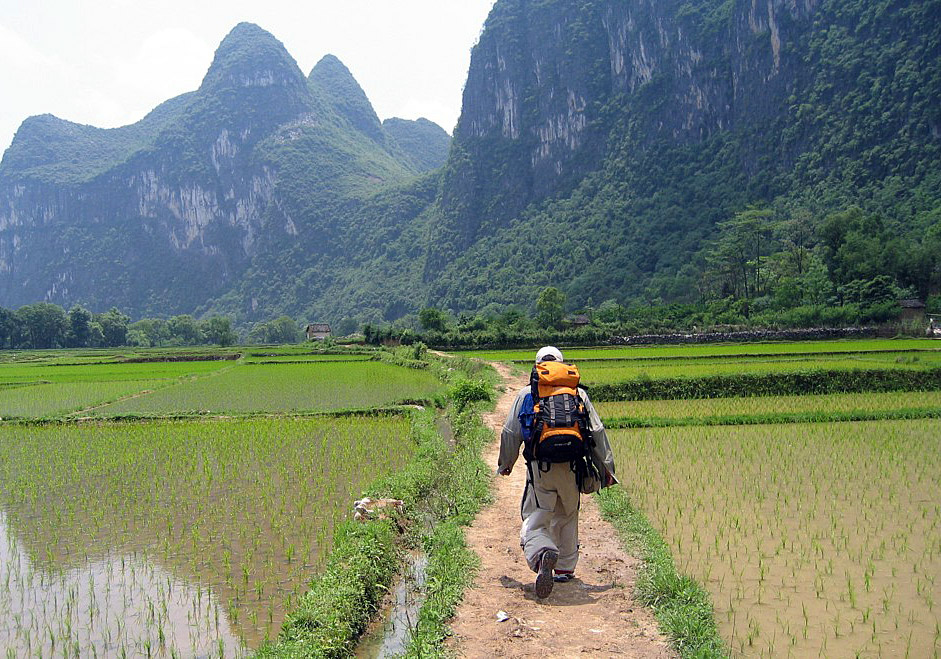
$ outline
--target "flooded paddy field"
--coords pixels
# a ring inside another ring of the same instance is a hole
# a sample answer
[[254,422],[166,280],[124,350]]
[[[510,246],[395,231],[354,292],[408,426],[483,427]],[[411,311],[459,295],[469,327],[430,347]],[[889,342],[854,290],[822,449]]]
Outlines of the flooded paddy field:
[[241,654],[278,634],[281,622],[320,565],[336,524],[350,514],[350,502],[367,482],[402,467],[413,452],[408,414],[370,417],[121,423],[4,425],[0,453],[0,645],[20,654],[84,656],[231,656]]
[[[177,657],[244,656],[278,635],[286,614],[292,611],[332,549],[335,526],[351,516],[353,502],[369,484],[401,469],[412,458],[416,446],[411,410],[398,404],[425,400],[439,394],[446,386],[432,373],[375,360],[375,351],[324,352],[308,344],[227,350],[57,351],[6,353],[0,359],[0,646],[11,656],[154,656]],[[323,416],[325,410],[359,410]]]
[[915,421],[615,430],[609,432],[618,461],[619,475],[631,497],[669,544],[680,571],[696,578],[711,594],[721,632],[736,656],[937,656],[941,649],[941,463],[941,421],[924,419]]

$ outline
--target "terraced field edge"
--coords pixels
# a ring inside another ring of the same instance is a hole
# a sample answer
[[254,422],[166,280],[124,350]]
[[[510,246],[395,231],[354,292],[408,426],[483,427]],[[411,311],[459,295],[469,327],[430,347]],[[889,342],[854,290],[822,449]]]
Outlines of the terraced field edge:
[[594,402],[637,400],[651,400],[818,394],[872,392],[941,390],[941,368],[919,370],[869,369],[837,370],[813,370],[783,373],[722,375],[688,378],[679,377],[658,379],[638,378],[615,383],[589,384],[588,389]]
[[[403,562],[404,547],[423,544],[429,559],[424,603],[410,641],[409,656],[437,655],[448,632],[446,624],[462,595],[468,579],[472,579],[477,558],[464,546],[462,526],[470,523],[480,507],[488,501],[489,472],[479,456],[488,435],[480,420],[481,409],[491,403],[482,399],[460,406],[452,405],[448,412],[456,441],[452,447],[436,428],[434,409],[413,410],[412,438],[417,444],[416,456],[403,470],[368,487],[364,494],[376,497],[392,497],[404,500],[402,519],[372,520],[366,523],[348,521],[337,527],[335,545],[323,572],[313,580],[307,593],[301,597],[298,609],[288,615],[277,641],[260,648],[256,657],[350,657],[359,638],[377,612]],[[491,392],[492,383],[475,362],[470,374],[460,368],[462,360],[449,360],[447,364],[431,363],[432,370],[453,368],[452,378],[459,383],[471,374]]]
[[640,511],[633,506],[627,493],[618,486],[601,490],[597,497],[603,517],[615,527],[627,551],[643,561],[638,574],[634,596],[640,603],[652,609],[661,629],[682,658],[728,657],[729,652],[719,634],[710,597],[706,590],[692,578],[679,574],[667,544]]

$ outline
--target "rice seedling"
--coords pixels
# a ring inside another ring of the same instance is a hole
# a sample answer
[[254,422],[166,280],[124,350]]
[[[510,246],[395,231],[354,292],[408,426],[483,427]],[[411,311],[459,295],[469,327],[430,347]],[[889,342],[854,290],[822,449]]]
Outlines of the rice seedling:
[[325,560],[322,548],[331,545],[334,525],[349,515],[350,503],[367,483],[404,465],[413,451],[408,415],[395,416],[200,422],[97,423],[44,426],[4,426],[0,449],[0,645],[24,654],[191,655],[234,656],[276,635],[285,614],[285,601],[292,602]]
[[625,485],[633,499],[671,546],[678,566],[702,582],[712,595],[720,628],[735,653],[775,655],[785,651],[793,654],[915,656],[930,656],[939,652],[936,630],[941,621],[937,606],[941,534],[941,422],[934,420],[916,421],[624,430],[610,432]]
[[347,363],[313,362],[308,364],[238,365],[210,378],[200,378],[156,391],[149,395],[118,402],[96,410],[95,414],[105,416],[132,414],[154,415],[190,411],[220,413],[285,412],[305,412],[355,408],[360,409],[395,404],[403,401],[427,398],[443,389],[442,383],[431,373],[415,369],[407,369],[384,363],[363,361]]
[[596,402],[595,407],[606,423],[616,419],[697,419],[712,417],[759,415],[870,412],[887,412],[905,409],[941,407],[941,391],[903,392],[745,397],[698,399],[606,402]]

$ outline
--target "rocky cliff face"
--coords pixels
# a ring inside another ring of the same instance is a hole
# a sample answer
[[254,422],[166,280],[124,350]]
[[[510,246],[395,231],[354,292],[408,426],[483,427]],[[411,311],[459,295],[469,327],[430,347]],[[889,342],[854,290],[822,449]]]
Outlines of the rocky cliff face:
[[450,210],[454,231],[466,245],[474,242],[480,229],[511,218],[531,203],[569,191],[587,173],[599,167],[607,153],[607,142],[616,123],[628,117],[638,123],[646,142],[664,138],[679,142],[696,142],[745,122],[754,124],[780,112],[782,101],[795,83],[794,72],[804,56],[792,46],[796,33],[807,30],[819,0],[740,0],[736,2],[687,2],[683,0],[649,0],[586,2],[504,0],[495,6],[478,45],[474,48],[461,119],[455,131],[455,147],[464,157],[450,169],[445,185],[444,209]]
[[[532,300],[539,287],[551,283],[563,289],[577,305],[604,298],[631,299],[653,296],[647,283],[658,277],[667,299],[696,299],[693,258],[719,222],[750,204],[814,207],[814,214],[854,204],[869,204],[908,232],[912,222],[878,190],[888,187],[910,199],[926,193],[924,209],[938,198],[931,190],[939,172],[930,155],[939,151],[936,103],[941,103],[939,0],[909,6],[884,0],[501,0],[493,9],[472,56],[462,112],[444,175],[438,223],[429,246],[424,276],[434,299],[454,308],[487,306],[487,295],[502,302]],[[496,275],[517,280],[516,295],[493,294]]]
[[[0,165],[0,305],[13,306],[41,300],[67,305],[78,302],[97,308],[115,305],[133,314],[190,312],[226,291],[246,271],[263,246],[298,240],[310,218],[297,210],[306,191],[286,184],[315,162],[321,172],[341,169],[332,180],[319,181],[324,198],[349,196],[350,179],[380,182],[404,181],[421,170],[406,153],[392,146],[363,91],[338,59],[328,56],[307,79],[277,39],[255,25],[239,24],[220,45],[199,90],[166,103],[136,125],[111,130],[75,125],[47,115],[25,121]],[[306,143],[301,159],[292,158],[297,140]]]
[[452,309],[499,311],[512,304],[531,308],[542,286],[562,288],[574,308],[592,301],[696,300],[704,266],[697,257],[715,234],[716,224],[753,204],[817,218],[855,204],[880,215],[893,232],[917,240],[941,202],[941,1],[902,3],[891,0],[498,0],[472,53],[462,112],[453,140],[430,122],[379,121],[361,88],[338,59],[325,57],[306,79],[276,40],[254,26],[240,25],[221,46],[200,90],[167,102],[136,125],[105,132],[44,116],[27,120],[0,165],[0,306],[44,300],[103,308],[116,304],[131,313],[232,312],[242,324],[284,313],[311,320],[391,321],[430,304]]

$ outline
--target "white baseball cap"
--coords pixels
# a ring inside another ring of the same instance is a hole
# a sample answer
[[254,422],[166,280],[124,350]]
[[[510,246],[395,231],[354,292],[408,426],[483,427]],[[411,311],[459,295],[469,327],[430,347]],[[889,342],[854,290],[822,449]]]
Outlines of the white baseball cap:
[[564,361],[563,356],[560,350],[553,346],[545,346],[537,351],[535,360],[536,364],[545,361],[553,361],[562,362]]

